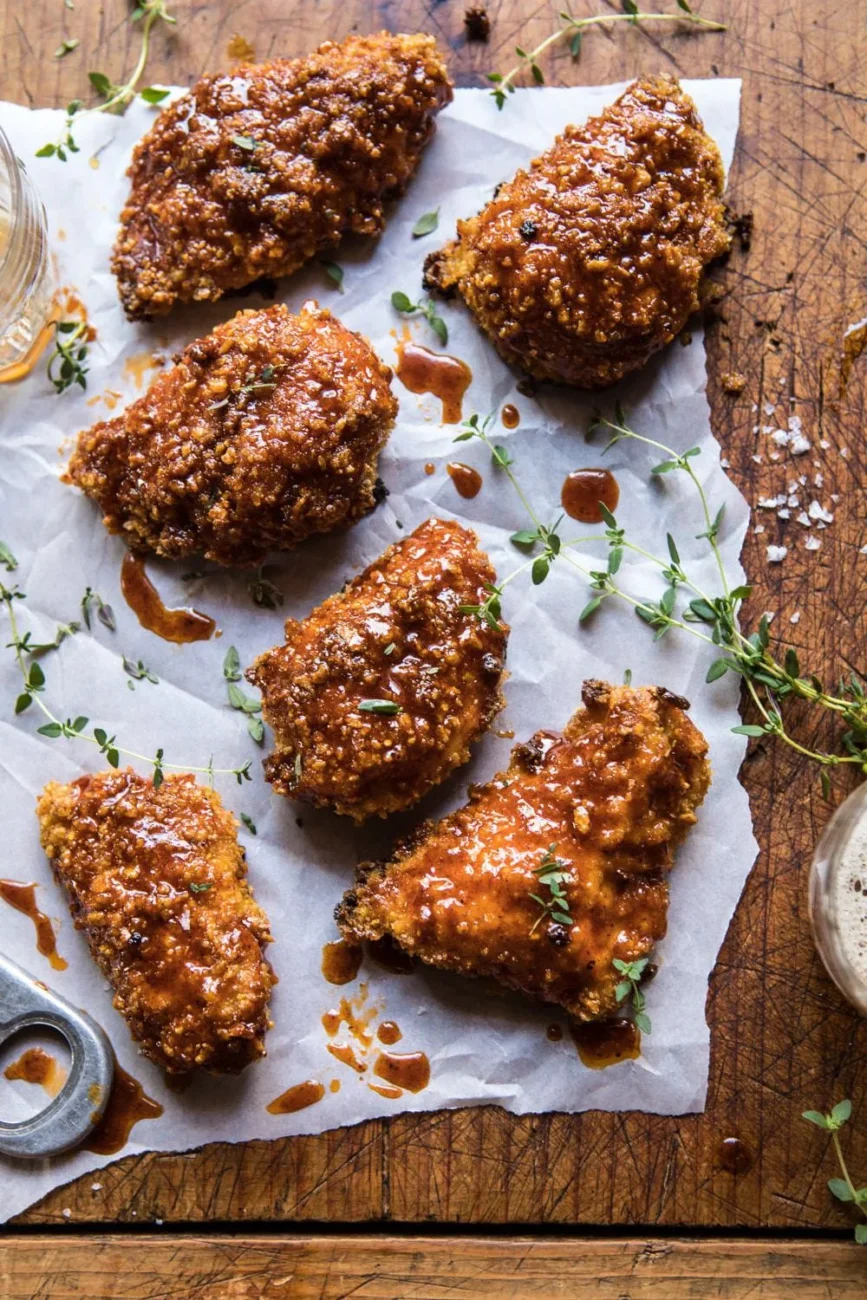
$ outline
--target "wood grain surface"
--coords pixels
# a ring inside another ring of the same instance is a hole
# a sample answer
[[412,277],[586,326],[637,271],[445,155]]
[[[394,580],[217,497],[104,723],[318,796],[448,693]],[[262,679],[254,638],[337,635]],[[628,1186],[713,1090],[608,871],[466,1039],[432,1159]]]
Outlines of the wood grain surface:
[[[800,1121],[801,1110],[851,1096],[861,1119],[846,1135],[852,1168],[867,1179],[867,1029],[826,978],[808,934],[806,883],[810,852],[829,812],[813,769],[782,748],[757,743],[744,766],[761,853],[723,947],[709,990],[712,1056],[707,1112],[681,1120],[628,1113],[513,1117],[493,1108],[404,1116],[310,1138],[209,1147],[195,1154],[130,1157],[101,1172],[98,1195],[89,1176],[48,1196],[19,1219],[26,1223],[93,1222],[296,1220],[543,1224],[847,1226],[850,1216],[830,1197],[824,1181],[835,1172],[824,1135]],[[867,5],[836,0],[703,0],[703,12],[730,22],[727,34],[708,35],[626,27],[587,34],[579,64],[558,50],[545,63],[552,83],[601,83],[661,69],[687,76],[743,76],[742,126],[728,194],[731,206],[756,218],[751,248],[737,249],[717,277],[724,295],[708,335],[712,423],[735,478],[751,502],[782,492],[799,474],[823,474],[823,487],[803,490],[835,513],[818,551],[807,552],[803,527],[759,509],[744,560],[756,588],[750,614],[774,611],[773,632],[796,645],[811,668],[831,678],[850,667],[864,671],[867,519],[863,441],[867,418],[867,354],[841,376],[845,329],[867,315]],[[179,2],[177,30],[157,33],[149,79],[184,83],[230,63],[226,45],[236,32],[249,40],[259,58],[300,53],[353,29],[430,30],[447,47],[458,84],[480,85],[483,72],[508,68],[516,42],[530,49],[552,29],[558,6],[531,0],[495,0],[488,6],[494,29],[488,46],[465,41],[462,4],[451,0]],[[76,0],[72,11],[57,0],[0,3],[1,95],[35,105],[57,105],[86,90],[86,71],[102,69],[116,79],[138,50],[123,0]],[[769,461],[766,405],[782,424],[795,412],[812,444],[808,455]],[[824,1295],[850,1293],[816,1281],[816,1270],[836,1268],[840,1246],[789,1250],[784,1267],[805,1268]],[[736,1177],[719,1167],[718,1143],[738,1135],[758,1153],[753,1170]],[[748,379],[740,396],[725,395],[719,378],[735,370]],[[576,12],[620,11],[614,0],[577,0]],[[810,742],[832,744],[832,731],[805,719]],[[268,1248],[257,1242],[231,1256],[238,1269]],[[665,1254],[666,1267],[691,1267],[688,1247]],[[65,59],[52,58],[61,38],[75,36],[81,45]],[[790,548],[783,564],[767,563],[768,543]],[[622,1294],[653,1295],[654,1262],[640,1286]],[[500,1241],[492,1247],[495,1267],[507,1267]],[[607,1243],[613,1259],[636,1244]],[[759,1258],[742,1248],[740,1268]]]
[[36,1296],[59,1300],[263,1300],[396,1300],[458,1300],[470,1293],[481,1300],[536,1300],[568,1296],[572,1300],[737,1300],[785,1300],[793,1294],[800,1300],[862,1300],[865,1277],[857,1248],[842,1242],[751,1242],[723,1240],[712,1242],[585,1238],[542,1241],[533,1239],[334,1236],[330,1237],[220,1236],[208,1238],[115,1235],[94,1239],[39,1235],[0,1241],[0,1292],[6,1300],[31,1300]]

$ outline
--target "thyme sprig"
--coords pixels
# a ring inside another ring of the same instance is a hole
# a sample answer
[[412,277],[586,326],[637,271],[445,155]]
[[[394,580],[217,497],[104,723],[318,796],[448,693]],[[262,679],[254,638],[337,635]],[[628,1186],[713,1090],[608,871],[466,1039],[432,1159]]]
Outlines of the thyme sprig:
[[646,998],[640,986],[650,959],[642,957],[629,963],[614,957],[613,966],[622,977],[614,990],[618,1005],[630,1000],[632,1008],[634,1023],[641,1033],[651,1034],[651,1022],[646,1012]]
[[[546,528],[523,491],[514,472],[488,434],[492,416],[481,423],[476,415],[465,422],[456,440],[476,437],[490,449],[494,463],[509,477],[534,527],[511,535],[514,545],[538,551],[532,560],[534,582],[544,582],[554,562],[566,562],[590,580],[591,598],[578,617],[583,624],[612,596],[631,605],[659,640],[674,628],[718,648],[720,652],[707,669],[706,679],[710,684],[731,671],[741,677],[761,721],[732,728],[738,735],[775,737],[820,766],[823,794],[830,794],[829,769],[851,764],[867,775],[867,684],[852,671],[832,690],[827,689],[817,675],[803,669],[794,647],[785,648],[781,658],[771,646],[768,617],[762,615],[756,631],[747,636],[738,625],[742,606],[753,590],[749,585],[730,584],[719,543],[725,510],[713,510],[693,466],[701,450],[694,447],[682,452],[631,430],[619,406],[614,420],[597,417],[591,428],[606,428],[612,435],[605,450],[626,438],[654,448],[665,457],[650,471],[655,478],[679,472],[688,478],[699,499],[705,528],[696,536],[707,542],[718,575],[719,591],[707,593],[686,571],[674,537],[666,535],[667,555],[659,556],[631,541],[612,513],[600,504],[605,532],[562,541],[558,531],[561,521]],[[801,743],[791,734],[786,717],[787,706],[796,699],[830,712],[842,722],[841,752],[826,752]],[[625,590],[618,575],[627,552],[657,567],[665,585],[659,596],[636,597]],[[607,564],[602,569],[594,559],[589,566],[576,557],[581,545],[602,540],[608,543]],[[525,567],[526,563],[499,584],[498,593]],[[476,612],[490,622],[484,605]]]
[[[240,785],[245,780],[252,781],[250,760],[235,769],[215,769],[212,760],[206,767],[169,763],[164,760],[164,751],[160,747],[154,756],[144,755],[119,745],[115,736],[109,736],[104,729],[97,727],[88,732],[89,718],[83,715],[63,720],[56,716],[45,701],[46,678],[31,643],[21,634],[15,612],[16,602],[23,602],[27,596],[16,586],[8,587],[0,582],[0,603],[8,616],[11,635],[9,646],[13,650],[22,681],[22,689],[15,701],[14,712],[18,716],[35,704],[46,720],[36,731],[49,739],[80,740],[96,745],[111,767],[119,767],[121,756],[150,765],[153,769],[153,784],[157,789],[162,783],[165,770],[207,774],[211,781],[217,775],[232,775]],[[12,554],[7,547],[0,546],[0,557]]]
[[58,394],[64,392],[75,383],[82,389],[86,389],[86,375],[89,369],[85,363],[88,353],[88,326],[86,321],[63,320],[54,322],[54,348],[49,358],[47,368],[48,377]]
[[514,92],[516,79],[527,71],[538,86],[546,80],[538,60],[550,47],[568,37],[572,58],[577,59],[580,55],[584,31],[589,28],[626,22],[636,26],[646,22],[656,22],[689,24],[707,31],[727,31],[726,24],[703,18],[694,12],[687,0],[677,0],[677,12],[669,13],[646,12],[639,9],[634,0],[621,0],[623,14],[603,14],[579,19],[565,9],[558,12],[563,24],[530,52],[519,46],[514,50],[519,61],[506,74],[490,73],[487,78],[493,85],[491,92],[500,111],[506,104],[508,95]]
[[396,291],[391,294],[391,303],[395,310],[404,315],[421,314],[430,326],[443,346],[448,344],[448,330],[445,322],[439,315],[432,299],[425,297],[414,303],[404,292]]
[[852,1100],[845,1099],[839,1102],[826,1114],[812,1110],[804,1111],[801,1118],[829,1133],[841,1173],[843,1178],[832,1178],[828,1180],[829,1191],[841,1202],[855,1206],[866,1221],[856,1224],[854,1232],[856,1243],[867,1246],[867,1186],[856,1188],[849,1172],[843,1153],[839,1137],[839,1131],[852,1115]]
[[531,893],[530,897],[541,909],[530,931],[531,937],[543,922],[550,920],[559,925],[571,927],[574,923],[569,908],[568,898],[563,887],[570,877],[566,864],[555,856],[557,845],[553,843],[545,853],[539,866],[532,870],[541,885],[548,889],[549,895],[547,899],[536,893]]
[[239,654],[235,646],[230,646],[224,659],[223,670],[229,704],[233,709],[242,713],[247,718],[247,730],[254,742],[261,745],[265,736],[264,724],[261,718],[261,702],[247,695],[236,683],[242,679],[242,674]]
[[80,152],[72,134],[74,122],[84,112],[109,112],[122,114],[137,94],[146,102],[152,105],[162,102],[170,92],[166,87],[148,86],[138,91],[148,60],[152,28],[160,21],[174,26],[176,19],[167,12],[166,0],[139,0],[130,14],[130,21],[135,24],[141,21],[141,46],[138,59],[128,79],[123,84],[116,84],[103,72],[89,72],[88,78],[94,91],[103,97],[103,102],[91,109],[84,109],[82,100],[74,99],[68,104],[63,129],[57,141],[47,143],[36,152],[36,157],[55,157],[64,163],[70,154]]

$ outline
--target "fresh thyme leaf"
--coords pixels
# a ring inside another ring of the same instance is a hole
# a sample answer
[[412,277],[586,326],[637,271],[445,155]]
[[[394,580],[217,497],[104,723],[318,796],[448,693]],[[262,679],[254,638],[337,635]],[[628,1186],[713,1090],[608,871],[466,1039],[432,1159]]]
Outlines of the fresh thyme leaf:
[[417,220],[412,229],[412,234],[413,238],[420,238],[429,234],[436,230],[438,225],[439,212],[439,208],[424,214]]
[[565,864],[554,856],[558,845],[552,844],[544,854],[538,867],[533,869],[533,874],[542,886],[547,887],[550,896],[547,900],[538,894],[531,892],[530,897],[541,909],[529,933],[531,937],[542,923],[549,919],[558,924],[572,927],[573,921],[569,908],[568,899],[563,888],[564,883],[572,878]]
[[384,648],[384,653],[387,657],[393,654],[396,648],[396,643],[392,642]]
[[225,679],[229,682],[236,682],[241,680],[242,676],[240,658],[237,649],[231,645],[228,649],[223,662],[223,674]]
[[633,22],[637,25],[638,7],[634,0],[621,0],[623,11],[632,18]]
[[650,959],[645,957],[629,962],[616,958],[611,961],[616,971],[623,976],[615,988],[615,997],[619,1004],[631,999],[634,1022],[640,1031],[647,1034],[651,1034],[651,1022],[646,1013],[646,1001],[640,983],[645,974]]
[[234,135],[229,138],[236,146],[248,152],[252,152],[261,147],[261,142],[256,140],[252,137],[245,135]]
[[170,92],[169,88],[154,86],[144,87],[140,92],[140,97],[149,104],[154,105],[160,103],[168,96]]
[[391,296],[391,305],[399,312],[403,314],[420,314],[425,318],[443,346],[448,344],[448,331],[445,321],[438,315],[434,302],[428,298],[423,299],[416,303],[412,302],[406,294],[400,291],[394,291]]
[[384,716],[393,716],[401,712],[401,706],[396,701],[384,699],[367,699],[361,701],[358,706],[359,711],[376,714]]
[[117,628],[112,608],[104,602],[98,593],[87,587],[81,602],[82,618],[87,629],[91,631],[91,611],[95,609],[97,618],[108,630],[113,631]]
[[320,263],[329,279],[335,284],[341,293],[344,292],[343,284],[344,276],[344,268],[335,262],[321,260]]
[[104,73],[93,71],[88,73],[88,78],[92,87],[96,93],[104,97],[110,96],[114,88],[110,79]]
[[264,566],[259,566],[255,576],[247,583],[247,589],[255,605],[272,611],[283,605],[284,598],[283,593],[268,579],[264,576],[265,570]]
[[59,59],[64,57],[75,50],[79,46],[80,42],[78,38],[68,38],[63,41],[54,52],[54,58]]
[[[840,1130],[852,1116],[852,1101],[847,1099],[838,1102],[827,1115],[811,1109],[802,1113],[802,1119],[829,1133],[842,1177],[829,1179],[827,1184],[830,1191],[835,1198],[844,1203],[856,1206],[861,1215],[867,1220],[867,1187],[856,1188],[848,1169],[838,1134]],[[855,1241],[859,1244],[867,1244],[867,1222],[855,1225]]]
[[399,291],[394,291],[391,296],[391,302],[393,307],[398,311],[402,313],[410,313],[417,309],[406,294]]
[[257,828],[251,817],[247,814],[241,811],[240,815],[240,819],[243,824],[252,835],[257,835]]
[[17,568],[17,560],[10,548],[4,542],[0,541],[0,562],[9,573]]
[[158,684],[159,680],[145,664],[140,658],[134,663],[125,656],[122,656],[122,667],[129,677],[135,680],[145,680],[153,684]]
[[190,892],[194,894],[200,894],[206,892],[211,889],[212,885],[210,882],[191,882],[188,887]]

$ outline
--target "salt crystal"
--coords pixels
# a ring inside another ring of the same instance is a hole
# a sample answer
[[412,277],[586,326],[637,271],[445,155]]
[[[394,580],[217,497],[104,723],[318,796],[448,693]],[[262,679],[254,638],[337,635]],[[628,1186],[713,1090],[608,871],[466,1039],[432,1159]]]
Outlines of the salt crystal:
[[803,435],[799,434],[790,437],[790,449],[793,455],[800,455],[805,453],[809,450],[811,445],[809,440]]
[[830,449],[830,442],[826,439],[822,439],[819,444],[821,449],[826,450]]
[[787,520],[790,518],[790,510],[787,508],[783,508],[779,510],[778,509],[777,514],[780,519]]
[[805,549],[809,551],[816,551],[821,547],[822,543],[820,539],[811,535],[805,540]]
[[801,511],[795,521],[805,527],[811,527],[811,522],[805,511]]
[[103,1185],[98,1182],[94,1182],[96,1183],[91,1184],[91,1192],[97,1192],[102,1189]]
[[[762,534],[766,531],[764,525],[756,525],[753,530],[755,535]],[[863,552],[867,553],[867,547],[865,547]]]
[[72,1211],[68,1208],[64,1208],[61,1212],[63,1217],[67,1220],[71,1218]]
[[721,467],[728,469],[730,465],[729,459],[725,457],[721,457],[720,462]]
[[797,611],[791,615],[789,620],[791,624],[795,624],[799,623],[801,616],[800,611]]
[[833,522],[834,516],[822,507],[818,501],[815,499],[809,503],[808,512],[810,519],[815,520],[821,520],[827,524]]
[[767,558],[770,563],[780,563],[786,557],[788,547],[782,546],[768,545],[767,550]]
[[769,402],[764,404],[764,413],[767,415],[773,415],[776,409],[775,405]]
[[759,454],[753,454],[751,458],[755,464],[759,464],[763,463],[763,457]]
[[813,481],[815,486],[822,487],[824,482],[824,477],[822,473],[818,472],[814,477]]

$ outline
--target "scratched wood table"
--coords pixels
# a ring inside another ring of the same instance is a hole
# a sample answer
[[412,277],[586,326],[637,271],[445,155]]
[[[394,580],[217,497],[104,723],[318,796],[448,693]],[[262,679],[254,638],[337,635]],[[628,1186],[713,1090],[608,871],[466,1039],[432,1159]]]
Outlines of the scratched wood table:
[[[777,1296],[864,1296],[867,1254],[850,1243],[852,1220],[825,1188],[833,1167],[825,1136],[799,1119],[802,1110],[850,1096],[862,1120],[847,1134],[853,1170],[867,1175],[867,1027],[841,999],[819,965],[807,927],[806,874],[812,847],[829,814],[813,768],[782,747],[753,742],[743,770],[761,850],[710,982],[707,1009],[712,1028],[710,1086],[706,1113],[681,1119],[629,1114],[512,1116],[492,1107],[374,1121],[318,1136],[127,1158],[101,1172],[98,1198],[90,1175],[46,1197],[0,1239],[0,1294],[65,1296],[458,1295],[471,1287],[480,1295]],[[743,558],[756,590],[749,614],[774,611],[773,625],[823,677],[865,667],[867,500],[867,357],[857,359],[864,333],[844,334],[867,314],[867,3],[838,0],[705,0],[704,12],[731,24],[726,34],[674,33],[670,27],[599,29],[586,36],[579,64],[560,48],[545,58],[550,82],[601,83],[661,69],[692,77],[743,76],[742,124],[727,197],[736,212],[754,214],[754,233],[716,274],[723,296],[707,333],[712,422],[733,476],[753,505],[801,473],[823,474],[822,499],[836,517],[812,552],[799,525],[758,509]],[[467,42],[461,0],[256,0],[176,0],[177,29],[156,32],[149,80],[182,83],[231,64],[232,36],[244,37],[260,59],[305,53],[321,39],[381,28],[433,32],[447,49],[457,85],[481,85],[486,72],[510,67],[515,44],[533,49],[554,27],[557,7],[532,0],[491,0],[489,44]],[[0,6],[0,94],[36,106],[61,105],[86,90],[86,71],[131,68],[138,46],[123,0],[5,1]],[[809,456],[769,462],[766,409],[799,415],[812,444]],[[720,1161],[720,1141],[734,1135],[756,1152],[752,1169],[733,1175]],[[577,13],[620,11],[611,0],[579,0]],[[720,380],[730,371],[747,377],[743,393],[727,395]],[[834,737],[805,718],[809,743],[831,745]],[[768,544],[788,546],[783,564],[768,564]],[[63,38],[81,41],[63,60],[52,56]]]

